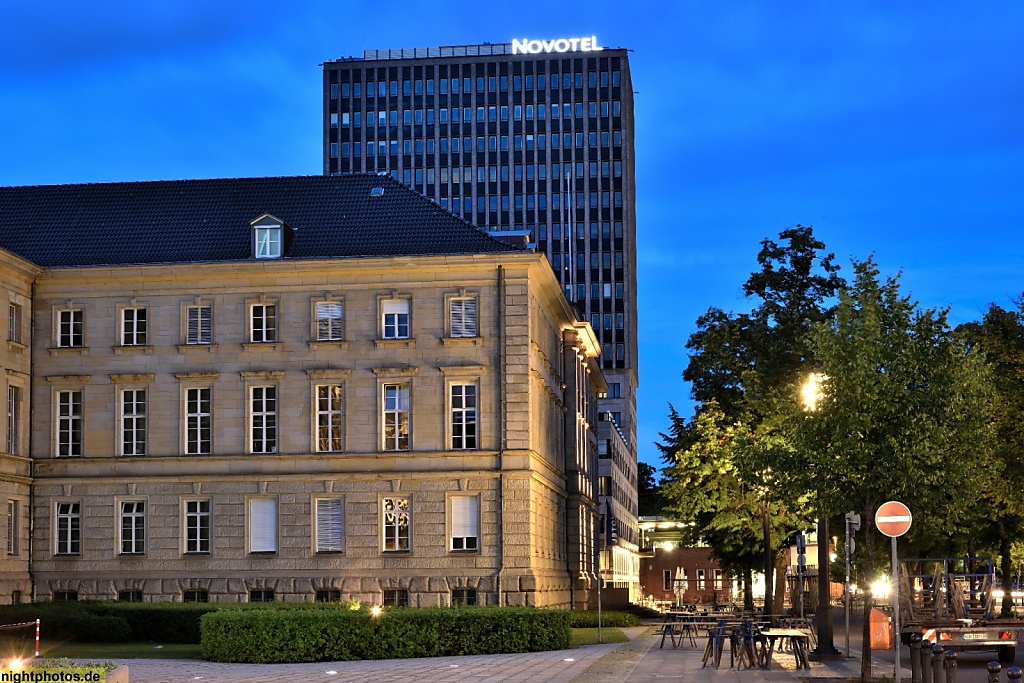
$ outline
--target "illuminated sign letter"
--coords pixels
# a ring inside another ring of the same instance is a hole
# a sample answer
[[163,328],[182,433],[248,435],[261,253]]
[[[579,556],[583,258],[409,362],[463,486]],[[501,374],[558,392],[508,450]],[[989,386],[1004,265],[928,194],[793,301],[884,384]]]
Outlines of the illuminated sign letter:
[[597,44],[596,36],[581,38],[564,38],[549,40],[512,39],[512,55],[520,54],[561,53],[573,51],[599,51],[603,49]]

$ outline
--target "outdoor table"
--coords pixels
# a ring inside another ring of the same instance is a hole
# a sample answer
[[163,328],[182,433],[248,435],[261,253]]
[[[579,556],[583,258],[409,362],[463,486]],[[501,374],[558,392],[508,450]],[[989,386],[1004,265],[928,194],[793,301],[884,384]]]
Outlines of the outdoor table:
[[695,648],[697,645],[695,637],[697,634],[697,625],[691,614],[676,612],[670,612],[667,619],[662,625],[661,629],[662,637],[659,649],[664,647],[664,642],[667,635],[670,638],[673,648],[679,648],[687,639]]
[[767,641],[767,646],[763,651],[762,667],[770,670],[777,641],[790,644],[792,648],[797,669],[810,669],[807,657],[806,643],[809,638],[808,634],[798,629],[764,629],[761,634]]

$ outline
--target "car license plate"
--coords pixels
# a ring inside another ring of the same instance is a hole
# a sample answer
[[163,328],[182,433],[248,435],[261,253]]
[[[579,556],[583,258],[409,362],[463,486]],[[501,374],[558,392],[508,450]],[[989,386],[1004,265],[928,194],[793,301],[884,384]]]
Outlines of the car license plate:
[[992,638],[991,634],[985,633],[975,633],[970,632],[962,634],[962,638],[965,640],[982,641],[993,639]]

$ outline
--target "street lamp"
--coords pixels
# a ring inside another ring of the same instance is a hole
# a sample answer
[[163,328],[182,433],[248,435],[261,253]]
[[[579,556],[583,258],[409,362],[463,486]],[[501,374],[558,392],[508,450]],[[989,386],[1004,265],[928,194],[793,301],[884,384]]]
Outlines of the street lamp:
[[[820,482],[817,491],[818,513],[817,533],[818,549],[818,614],[816,620],[817,648],[810,653],[818,658],[832,658],[841,654],[834,646],[831,608],[830,577],[829,536],[827,513],[824,508],[823,491]],[[821,386],[827,378],[819,373],[811,373],[801,389],[802,401],[806,410],[815,412],[821,395]]]

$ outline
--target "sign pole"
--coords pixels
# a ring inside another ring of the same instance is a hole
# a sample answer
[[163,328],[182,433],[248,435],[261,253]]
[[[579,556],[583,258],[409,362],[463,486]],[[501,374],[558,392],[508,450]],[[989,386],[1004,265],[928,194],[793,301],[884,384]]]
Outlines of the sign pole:
[[895,661],[894,679],[895,683],[901,683],[901,650],[900,609],[899,596],[900,594],[898,576],[897,536],[891,537],[892,561],[892,582],[894,639]]
[[889,536],[892,540],[892,579],[891,594],[893,598],[893,617],[895,664],[894,679],[896,683],[900,683],[901,672],[900,661],[900,638],[899,569],[897,551],[897,538],[908,531],[912,522],[912,516],[909,508],[901,502],[895,501],[889,501],[878,508],[875,517],[876,526],[882,534]]

